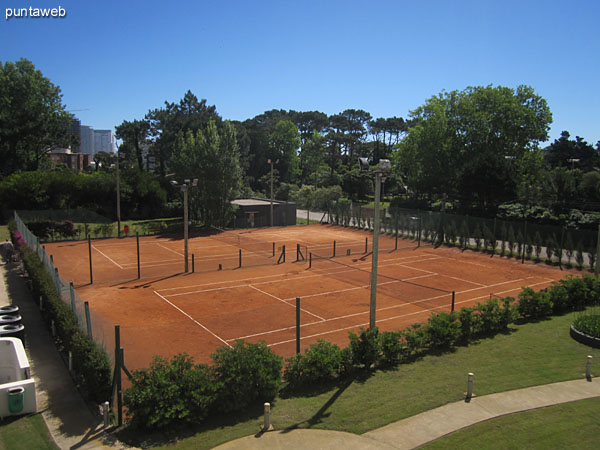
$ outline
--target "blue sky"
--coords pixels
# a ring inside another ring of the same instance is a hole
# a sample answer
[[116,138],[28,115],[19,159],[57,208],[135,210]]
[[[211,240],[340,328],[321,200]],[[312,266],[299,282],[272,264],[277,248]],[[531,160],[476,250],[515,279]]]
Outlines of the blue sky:
[[[600,39],[598,29],[600,2],[594,0],[558,1],[497,0],[463,1],[365,1],[259,0],[135,1],[4,0],[0,10],[0,61],[15,61],[22,57],[29,59],[62,90],[65,105],[81,119],[82,123],[98,129],[113,129],[124,120],[142,119],[149,110],[180,99],[188,89],[214,106],[224,119],[245,120],[270,109],[319,110],[331,115],[349,108],[364,109],[375,117],[408,116],[409,112],[443,90],[460,90],[474,85],[531,86],[548,101],[554,119],[550,133],[550,142],[559,137],[563,129],[594,144],[600,140]],[[6,8],[31,7],[63,7],[68,15],[61,19],[6,18]]]

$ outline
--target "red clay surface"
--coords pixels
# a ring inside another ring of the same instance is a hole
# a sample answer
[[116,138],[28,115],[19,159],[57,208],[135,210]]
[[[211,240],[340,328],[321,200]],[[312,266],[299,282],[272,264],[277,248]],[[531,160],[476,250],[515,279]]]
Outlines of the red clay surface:
[[[218,346],[231,345],[239,338],[249,342],[264,341],[276,353],[287,358],[296,353],[296,298],[301,297],[301,350],[305,349],[321,338],[345,347],[348,342],[348,332],[369,327],[369,315],[371,254],[364,254],[366,237],[370,250],[371,233],[331,226],[311,225],[243,231],[238,233],[287,248],[287,262],[275,266],[276,257],[258,256],[252,261],[251,252],[243,250],[244,263],[268,263],[272,265],[237,268],[240,249],[211,237],[198,237],[190,240],[190,254],[194,252],[196,268],[211,271],[183,274],[183,241],[149,237],[140,239],[141,279],[137,279],[136,238],[93,241],[92,246],[94,284],[89,284],[88,242],[47,244],[46,249],[53,257],[62,277],[75,283],[79,295],[90,304],[94,336],[113,348],[114,325],[119,323],[126,364],[130,370],[148,366],[154,354],[167,357],[184,352],[194,357],[195,362],[211,363],[210,356]],[[377,325],[382,331],[402,329],[413,323],[426,321],[432,312],[450,312],[453,290],[456,309],[489,299],[491,294],[516,297],[524,285],[539,290],[566,276],[568,272],[544,264],[522,263],[517,260],[448,248],[416,247],[414,242],[400,238],[396,252],[394,238],[382,235],[380,242],[379,273],[377,295]],[[335,257],[334,261],[343,262],[345,266],[314,257],[311,269],[307,260],[296,262],[296,243],[301,244],[306,257],[307,249],[330,257],[336,240],[336,255],[352,255]],[[215,270],[220,262],[225,270]]]

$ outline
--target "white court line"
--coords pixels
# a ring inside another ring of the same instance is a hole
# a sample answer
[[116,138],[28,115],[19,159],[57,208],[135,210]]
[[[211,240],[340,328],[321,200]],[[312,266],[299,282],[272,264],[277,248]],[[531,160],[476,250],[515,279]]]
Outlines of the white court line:
[[156,291],[153,292],[158,296],[164,301],[180,312],[206,331],[222,342],[226,345],[231,348],[232,347],[228,342],[224,340],[195,319],[184,311],[178,307],[161,295]]
[[[278,297],[274,295],[260,289],[252,285],[248,285],[249,287],[254,289],[283,303],[288,306],[295,308],[295,306],[288,303],[284,301]],[[303,311],[308,314],[311,315],[316,318],[321,320],[322,321],[323,321],[327,320],[309,311],[305,310],[301,308],[301,311]]]
[[164,249],[174,253],[182,257],[185,255],[177,251],[171,249],[159,243],[156,243],[156,245]]
[[95,249],[95,250],[107,259],[118,267],[123,270],[124,268],[97,248],[94,246],[91,247]]
[[[245,278],[237,280],[213,282],[186,286],[160,289],[156,292],[162,292],[185,289],[189,289],[206,286],[220,285],[227,284],[244,282],[251,283],[255,285],[269,284],[289,282],[300,281],[310,278],[321,277],[325,276],[329,273],[342,273],[346,271],[350,272],[358,270],[350,265],[347,270],[331,272],[322,272],[326,269],[311,269],[315,272],[310,275],[303,275],[308,272],[298,272],[299,277],[281,279],[282,275],[280,274],[269,275]],[[410,269],[425,272],[429,274],[436,274],[427,270],[415,268],[408,266],[404,266],[399,263],[389,264],[390,267],[399,265]],[[271,278],[278,278],[273,280],[258,282],[253,282],[256,280],[268,279]],[[187,291],[179,295],[184,295],[188,293],[202,292],[200,291]],[[380,267],[386,267],[388,264],[381,264]],[[222,289],[227,289],[229,286],[222,286]],[[340,265],[340,269],[346,267],[345,265]],[[429,260],[434,260],[439,258],[430,258]],[[363,263],[363,265],[368,265],[371,263]],[[336,291],[337,292],[342,292],[346,290]],[[349,290],[353,290],[353,288],[348,289]]]
[[234,289],[239,288],[248,287],[251,285],[247,284],[242,284],[240,285],[229,286],[223,287],[212,288],[206,289],[193,291],[189,291],[181,293],[174,294],[164,295],[164,297],[175,297],[195,294],[207,292],[212,292],[222,290]]
[[[376,320],[376,323],[388,321],[434,311],[438,309],[447,307],[447,305],[426,309],[425,309],[411,313],[395,316],[388,318]],[[360,327],[368,326],[370,324],[368,323],[359,324],[324,332],[314,334],[307,336],[301,336],[301,340],[312,338]],[[296,338],[270,344],[266,345],[269,347],[295,342]],[[487,298],[487,296],[483,296],[465,300],[460,302],[456,302],[455,305],[463,303],[472,302],[483,298]],[[369,313],[366,310],[365,312],[337,318],[328,319],[328,321]],[[549,281],[543,281],[545,282],[536,283],[529,286],[531,287],[546,283]],[[520,288],[516,288],[499,293],[501,294],[513,291]],[[380,311],[393,308],[393,307],[377,309],[377,311]],[[307,326],[312,324],[306,324]]]

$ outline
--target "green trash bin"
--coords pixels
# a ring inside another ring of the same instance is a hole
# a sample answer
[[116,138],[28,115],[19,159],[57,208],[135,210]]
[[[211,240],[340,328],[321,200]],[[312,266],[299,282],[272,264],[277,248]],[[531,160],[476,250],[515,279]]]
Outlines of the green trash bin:
[[18,413],[22,411],[24,407],[24,395],[25,389],[22,387],[17,387],[7,390],[8,395],[9,413]]

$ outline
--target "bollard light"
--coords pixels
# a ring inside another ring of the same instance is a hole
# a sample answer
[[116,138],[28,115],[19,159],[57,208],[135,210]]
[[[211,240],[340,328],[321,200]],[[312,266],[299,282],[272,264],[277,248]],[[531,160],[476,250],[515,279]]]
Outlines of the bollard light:
[[262,431],[268,431],[273,430],[273,426],[271,425],[270,418],[270,403],[266,402],[268,403],[264,403],[264,423]]
[[103,418],[104,422],[104,428],[108,428],[110,424],[109,419],[109,402],[107,401],[105,401],[102,405]]
[[469,373],[468,376],[468,383],[466,397],[466,401],[468,401],[472,398],[473,392],[473,381],[474,375],[473,373]]
[[587,356],[586,371],[586,379],[589,381],[591,381],[592,376],[591,372],[592,362],[592,356],[590,355]]

